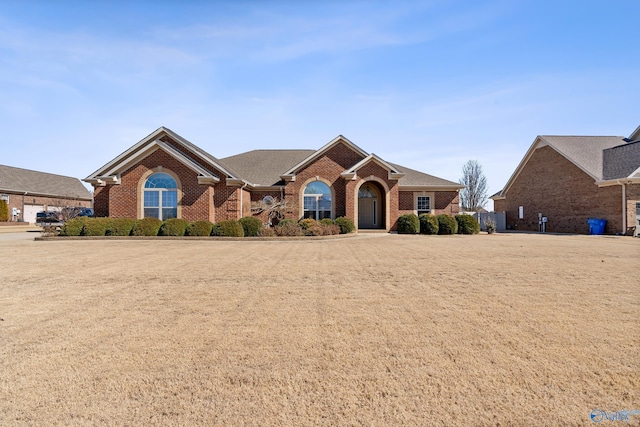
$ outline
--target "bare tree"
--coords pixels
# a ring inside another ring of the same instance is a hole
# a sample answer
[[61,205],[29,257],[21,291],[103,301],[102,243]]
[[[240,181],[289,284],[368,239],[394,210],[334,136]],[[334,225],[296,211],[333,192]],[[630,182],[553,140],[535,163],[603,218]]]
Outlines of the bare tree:
[[485,205],[487,201],[487,182],[480,164],[477,160],[469,160],[462,168],[463,175],[459,182],[467,187],[460,191],[460,201],[462,209],[468,211],[477,211]]
[[278,198],[276,197],[268,196],[263,199],[252,203],[251,212],[254,214],[260,214],[263,212],[267,212],[268,224],[270,226],[276,225],[281,220],[285,218],[286,214],[292,212],[292,207],[287,200]]

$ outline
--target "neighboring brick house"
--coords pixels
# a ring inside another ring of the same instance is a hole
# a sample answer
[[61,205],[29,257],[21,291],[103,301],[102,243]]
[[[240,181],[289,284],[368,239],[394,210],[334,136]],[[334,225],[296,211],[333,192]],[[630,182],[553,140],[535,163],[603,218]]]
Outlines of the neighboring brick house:
[[588,218],[607,219],[605,234],[629,234],[638,229],[640,209],[640,127],[628,138],[617,136],[538,136],[503,189],[491,197],[494,201],[494,211],[506,211],[507,226],[514,229],[539,231],[540,216],[547,219],[545,226],[548,232],[589,233]]
[[92,207],[92,195],[78,178],[58,175],[8,166],[0,165],[0,198],[8,202],[10,221],[20,221],[35,223],[36,213],[45,210],[59,210],[65,207],[75,206]]
[[94,207],[96,216],[144,218],[150,216],[162,219],[177,217],[189,220],[208,220],[212,222],[255,215],[266,223],[266,213],[257,214],[251,210],[265,200],[287,201],[288,217],[299,219],[305,217],[320,219],[347,216],[360,228],[395,230],[399,216],[405,213],[457,214],[459,210],[458,191],[464,187],[459,184],[388,162],[363,150],[341,135],[318,150],[256,150],[221,159],[212,156],[167,128],[161,127],[85,179],[94,186]]

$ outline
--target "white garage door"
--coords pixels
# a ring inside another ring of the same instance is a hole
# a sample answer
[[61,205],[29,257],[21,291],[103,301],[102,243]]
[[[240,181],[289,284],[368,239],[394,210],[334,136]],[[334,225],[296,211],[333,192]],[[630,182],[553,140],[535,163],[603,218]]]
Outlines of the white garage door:
[[37,211],[38,212],[45,210],[43,205],[24,205],[24,209],[23,216],[25,222],[28,222],[35,225]]

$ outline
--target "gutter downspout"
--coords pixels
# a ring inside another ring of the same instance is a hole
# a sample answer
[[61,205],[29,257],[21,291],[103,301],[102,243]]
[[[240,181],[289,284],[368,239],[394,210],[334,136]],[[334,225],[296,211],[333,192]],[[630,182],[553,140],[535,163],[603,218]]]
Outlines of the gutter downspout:
[[622,189],[622,226],[623,230],[622,231],[622,235],[626,235],[627,228],[626,217],[626,183],[621,183]]
[[626,235],[627,228],[626,209],[626,183],[621,182],[621,180],[617,180],[616,183],[622,187],[622,230],[621,235]]
[[24,193],[22,196],[22,208],[20,217],[21,217],[23,222],[24,222],[25,202],[25,198],[28,193],[29,192],[24,192]]

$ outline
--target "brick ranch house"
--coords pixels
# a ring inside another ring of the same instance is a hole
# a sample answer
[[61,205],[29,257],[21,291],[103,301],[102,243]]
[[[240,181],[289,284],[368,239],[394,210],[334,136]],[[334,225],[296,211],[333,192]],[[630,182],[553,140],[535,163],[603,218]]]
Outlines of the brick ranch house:
[[251,209],[265,200],[287,201],[288,217],[313,219],[348,217],[361,229],[395,230],[399,216],[406,213],[458,214],[460,184],[387,162],[374,154],[369,154],[343,136],[337,137],[318,150],[255,150],[225,158],[217,159],[169,129],[161,127],[83,180],[94,186],[94,208],[96,216],[141,218],[154,217],[161,219],[176,217],[191,221],[204,220],[215,222],[253,215],[267,223],[266,212],[257,214]]
[[630,234],[637,233],[640,217],[640,126],[627,138],[620,136],[538,136],[503,189],[492,197],[495,211],[505,211],[507,225],[518,230],[539,231],[539,214],[547,218],[546,232],[589,233],[588,218],[607,219],[605,234]]
[[35,223],[36,213],[42,211],[58,211],[65,207],[92,207],[92,195],[78,178],[71,177],[2,165],[0,165],[0,198],[8,202],[10,222],[22,222]]

